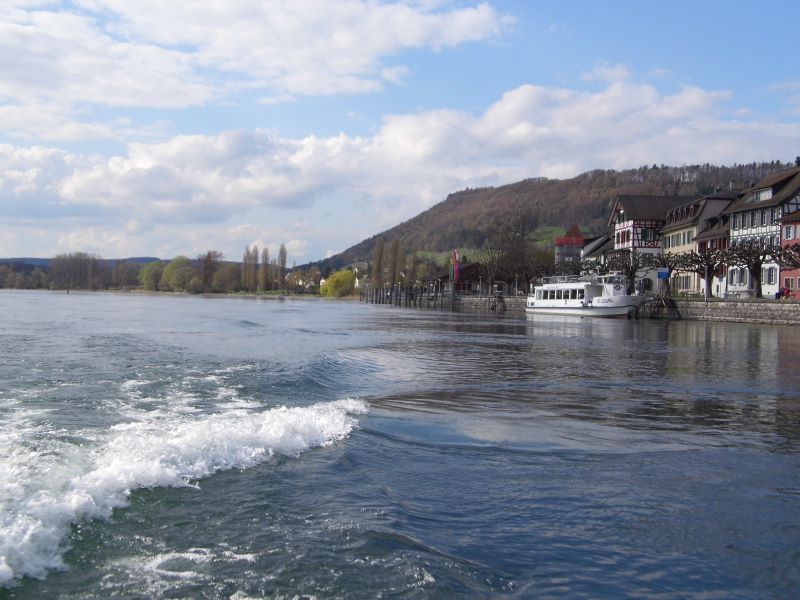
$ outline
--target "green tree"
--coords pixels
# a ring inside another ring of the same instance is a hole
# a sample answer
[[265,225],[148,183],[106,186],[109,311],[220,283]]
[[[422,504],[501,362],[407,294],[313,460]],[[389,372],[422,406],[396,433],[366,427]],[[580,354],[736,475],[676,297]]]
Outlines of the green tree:
[[187,291],[190,279],[193,271],[190,259],[183,256],[178,256],[164,267],[159,283],[159,289],[163,291],[169,291],[182,292]]
[[241,266],[236,263],[223,263],[215,270],[212,281],[212,291],[218,293],[232,293],[241,290]]
[[119,288],[136,287],[139,283],[139,274],[143,266],[134,262],[124,261],[119,261],[115,266],[112,272],[112,284]]
[[347,270],[342,270],[331,275],[320,288],[320,294],[329,297],[342,297],[352,293],[355,285],[355,275],[353,271]]
[[159,289],[159,284],[165,267],[161,261],[154,261],[145,265],[139,273],[139,281],[141,285],[145,290],[156,291]]
[[35,289],[45,289],[49,287],[49,279],[46,273],[40,268],[36,267],[32,272],[30,276],[30,286]]

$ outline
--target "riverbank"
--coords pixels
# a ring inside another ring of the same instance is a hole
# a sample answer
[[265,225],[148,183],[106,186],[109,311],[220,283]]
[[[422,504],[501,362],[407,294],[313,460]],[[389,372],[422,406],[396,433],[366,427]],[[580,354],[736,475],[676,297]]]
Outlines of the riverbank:
[[[687,320],[748,323],[778,325],[800,325],[800,302],[792,301],[779,301],[766,299],[756,300],[746,301],[714,301],[706,302],[702,300],[677,300],[676,302],[681,318]],[[526,297],[506,297],[501,300],[491,297],[473,297],[456,297],[453,306],[453,310],[472,312],[494,312],[510,314],[525,314]],[[648,318],[648,314],[642,313],[639,318]]]

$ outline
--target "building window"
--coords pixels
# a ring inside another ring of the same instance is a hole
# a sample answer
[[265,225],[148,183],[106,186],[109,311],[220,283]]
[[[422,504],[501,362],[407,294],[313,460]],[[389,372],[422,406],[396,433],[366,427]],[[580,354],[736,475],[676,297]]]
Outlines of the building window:
[[728,273],[728,283],[731,284],[731,285],[735,283],[736,274],[736,270],[735,269],[731,269]]
[[755,227],[757,218],[756,211],[751,211],[750,214],[750,227]]
[[732,220],[732,229],[734,229],[734,230],[739,228],[739,216],[738,214],[734,214]]
[[765,227],[766,223],[766,210],[761,209],[760,214],[760,225]]
[[756,194],[756,201],[760,202],[768,200],[772,198],[772,188],[767,188],[769,189],[759,190]]
[[790,240],[794,239],[794,227],[791,225],[786,225],[784,229],[784,239],[786,240]]

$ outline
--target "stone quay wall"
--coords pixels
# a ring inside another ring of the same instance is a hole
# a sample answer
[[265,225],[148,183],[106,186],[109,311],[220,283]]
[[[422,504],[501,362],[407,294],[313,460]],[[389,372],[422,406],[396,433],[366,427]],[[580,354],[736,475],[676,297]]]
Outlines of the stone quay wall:
[[[761,324],[788,325],[800,325],[800,301],[792,301],[755,300],[749,301],[715,301],[707,302],[695,300],[677,300],[676,303],[682,319],[691,320],[729,322],[741,322]],[[457,296],[453,306],[454,310],[515,315],[525,314],[526,297],[503,297],[502,301],[492,296]],[[643,313],[640,317],[646,319],[648,315]]]
[[510,314],[524,314],[525,310],[526,300],[526,296],[511,296],[498,298],[494,296],[456,296],[453,307],[455,310],[459,310],[471,312],[481,312],[502,314],[504,312]]
[[800,325],[800,302],[792,301],[740,301],[708,302],[698,301],[682,302],[678,301],[677,305],[683,319],[691,320],[735,322],[781,325]]

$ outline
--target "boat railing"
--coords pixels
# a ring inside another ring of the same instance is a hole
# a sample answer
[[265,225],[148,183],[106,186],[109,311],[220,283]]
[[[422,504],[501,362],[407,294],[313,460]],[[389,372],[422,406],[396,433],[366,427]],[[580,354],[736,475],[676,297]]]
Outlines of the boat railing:
[[542,277],[537,281],[537,285],[576,283],[607,284],[627,284],[626,278],[622,274],[616,273],[610,273],[602,275],[597,274],[585,275],[562,275]]
[[538,280],[539,283],[543,285],[545,284],[568,283],[575,283],[580,282],[585,280],[578,276],[563,276],[553,276],[543,277]]

